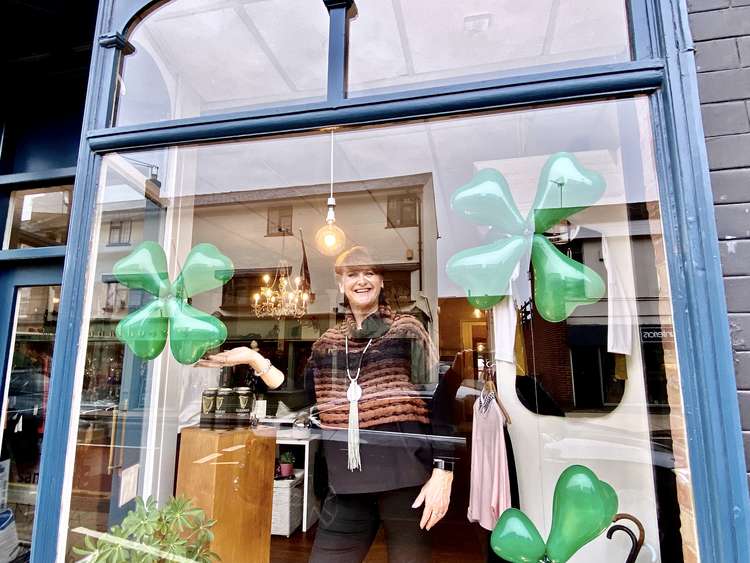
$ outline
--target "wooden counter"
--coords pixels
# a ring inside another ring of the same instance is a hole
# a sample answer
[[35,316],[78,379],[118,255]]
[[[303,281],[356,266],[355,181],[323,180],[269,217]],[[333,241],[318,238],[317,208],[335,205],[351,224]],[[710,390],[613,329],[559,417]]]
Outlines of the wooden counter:
[[271,525],[275,451],[275,430],[271,428],[213,430],[194,427],[182,430],[177,480],[177,494],[190,498],[195,505],[205,510],[207,517],[218,521],[213,529],[215,536],[210,548],[226,563],[251,561],[261,563],[269,561],[270,555]]

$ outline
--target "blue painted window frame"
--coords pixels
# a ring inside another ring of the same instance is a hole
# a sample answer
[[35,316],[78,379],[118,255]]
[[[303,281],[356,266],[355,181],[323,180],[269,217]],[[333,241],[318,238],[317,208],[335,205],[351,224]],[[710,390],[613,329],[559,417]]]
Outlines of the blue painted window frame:
[[[45,247],[0,250],[0,389],[5,389],[13,343],[11,339],[19,288],[31,286],[58,285],[62,284],[66,245]],[[10,207],[10,197],[12,192],[65,184],[73,184],[76,171],[75,167],[66,167],[38,171],[0,175],[0,225],[4,233]],[[6,397],[0,395],[0,409]]]
[[77,169],[69,241],[70,252],[64,268],[58,336],[54,352],[49,416],[43,450],[37,517],[34,527],[32,561],[47,563],[58,558],[58,540],[68,535],[61,518],[66,479],[70,481],[74,459],[66,458],[69,439],[75,431],[70,405],[76,395],[76,360],[81,339],[80,324],[86,302],[84,294],[100,160],[109,151],[244,138],[267,134],[320,129],[325,126],[388,122],[417,117],[456,114],[475,110],[642,94],[650,95],[660,181],[662,215],[668,260],[685,417],[690,447],[691,475],[702,561],[744,562],[750,552],[750,505],[743,453],[726,308],[697,87],[692,42],[688,25],[686,0],[628,0],[633,60],[625,63],[562,70],[350,99],[345,97],[347,12],[352,0],[324,0],[330,12],[328,96],[323,102],[112,128],[115,81],[121,53],[127,46],[126,34],[140,18],[160,2],[139,0],[101,0],[91,67]]
[[[0,306],[0,327],[9,327],[0,339],[0,389],[4,389],[9,357],[11,329],[15,306],[16,288],[24,286],[57,285],[61,284],[66,245],[35,248],[24,248],[5,250],[0,249]],[[0,175],[0,229],[4,232],[7,223],[10,206],[10,197],[12,192],[57,185],[74,183],[75,168],[59,168],[33,172]],[[3,291],[13,287],[12,296]],[[0,409],[4,399],[0,395]]]
[[29,258],[28,254],[20,258],[17,252],[14,257],[0,256],[0,308],[0,326],[6,326],[10,329],[0,339],[0,367],[2,375],[0,383],[5,390],[5,378],[8,372],[8,363],[11,358],[12,343],[11,338],[16,306],[18,287],[60,285],[62,281],[62,265],[64,257],[64,252],[60,252],[57,246],[54,251],[44,253],[45,257],[37,256]]

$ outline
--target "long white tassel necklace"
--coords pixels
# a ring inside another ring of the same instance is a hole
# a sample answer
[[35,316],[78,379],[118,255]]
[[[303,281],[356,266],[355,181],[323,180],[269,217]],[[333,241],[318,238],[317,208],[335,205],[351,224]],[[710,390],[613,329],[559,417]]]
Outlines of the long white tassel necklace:
[[357,470],[361,470],[361,463],[359,439],[359,421],[358,402],[361,398],[362,394],[362,390],[358,383],[363,359],[373,340],[371,337],[360,357],[356,375],[352,377],[349,367],[348,335],[345,339],[346,371],[347,377],[350,381],[347,391],[347,398],[349,402],[348,437],[347,445],[348,447],[348,469],[352,471]]

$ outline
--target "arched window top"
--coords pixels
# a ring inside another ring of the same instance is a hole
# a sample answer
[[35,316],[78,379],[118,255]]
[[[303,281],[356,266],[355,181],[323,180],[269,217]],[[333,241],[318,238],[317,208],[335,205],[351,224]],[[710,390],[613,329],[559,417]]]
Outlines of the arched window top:
[[495,78],[499,76],[628,61],[631,57],[626,0],[537,0],[522,2],[512,0],[357,0],[358,16],[351,21],[349,35],[348,93],[351,97],[402,90],[419,86],[433,86]]
[[147,14],[130,32],[128,39],[136,51],[124,57],[118,78],[115,125],[126,125],[223,113],[294,102],[316,101],[324,98],[326,92],[329,18],[324,2],[305,0],[171,0]]

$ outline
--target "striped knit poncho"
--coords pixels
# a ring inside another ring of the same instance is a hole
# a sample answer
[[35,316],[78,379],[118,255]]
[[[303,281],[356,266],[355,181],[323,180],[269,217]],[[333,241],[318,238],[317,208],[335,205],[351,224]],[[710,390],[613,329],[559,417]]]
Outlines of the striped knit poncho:
[[[378,311],[365,320],[361,329],[357,330],[353,319],[350,315],[341,324],[326,331],[314,345],[308,368],[312,373],[314,393],[323,426],[345,429],[348,425],[349,403],[346,396],[349,383],[346,372],[345,336],[349,337],[349,367],[351,375],[355,377],[361,357],[362,361],[358,383],[362,389],[362,397],[359,402],[359,426],[364,429],[390,423],[407,422],[430,423],[427,405],[419,395],[415,383],[428,383],[434,355],[429,336],[418,319],[409,315],[394,315],[388,307],[381,306]],[[372,343],[364,356],[361,355],[371,337]]]

